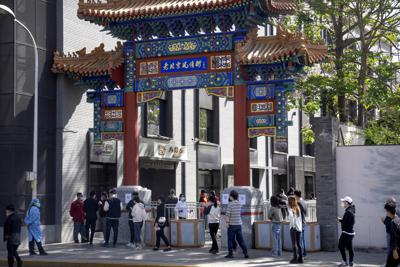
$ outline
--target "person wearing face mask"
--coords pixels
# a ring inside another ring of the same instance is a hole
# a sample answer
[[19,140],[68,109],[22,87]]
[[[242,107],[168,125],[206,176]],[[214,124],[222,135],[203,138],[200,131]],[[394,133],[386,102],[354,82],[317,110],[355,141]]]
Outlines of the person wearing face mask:
[[17,262],[17,266],[20,267],[22,266],[22,261],[17,252],[19,246],[21,242],[21,229],[22,221],[19,216],[15,214],[15,209],[13,205],[8,205],[5,210],[6,216],[6,220],[4,224],[4,235],[3,233],[4,242],[7,242],[8,262],[9,267],[14,267],[14,258]]
[[132,218],[134,225],[134,248],[137,249],[141,249],[142,247],[141,236],[142,228],[144,223],[147,218],[147,214],[146,212],[144,203],[141,201],[138,195],[137,194],[134,198],[134,204],[131,214],[132,212]]
[[81,236],[81,242],[83,243],[87,242],[86,236],[85,225],[85,217],[83,195],[82,193],[77,193],[77,199],[71,203],[70,209],[69,213],[73,220],[74,225],[73,226],[73,238],[75,243],[79,243],[79,233]]
[[[341,224],[342,233],[340,237],[338,246],[342,257],[342,263],[338,266],[344,267],[353,266],[354,256],[354,252],[352,243],[355,235],[354,227],[355,221],[355,207],[352,198],[348,196],[341,199],[341,206],[346,210],[342,218],[338,218],[338,220]],[[347,261],[346,250],[350,251],[349,252],[349,261]]]
[[211,196],[209,200],[211,204],[206,210],[205,212],[207,216],[207,219],[209,227],[210,235],[212,239],[212,246],[210,250],[209,249],[209,253],[216,254],[220,251],[219,250],[217,239],[217,235],[219,227],[221,212],[220,208],[218,205],[218,201],[216,197],[215,196]]
[[111,228],[113,231],[113,245],[114,249],[116,247],[118,238],[119,220],[120,219],[123,207],[121,200],[117,197],[117,193],[115,189],[111,189],[113,190],[110,190],[110,198],[106,201],[104,205],[104,209],[107,213],[106,224],[106,238],[104,246],[106,247],[109,245],[109,241],[111,232]]
[[242,249],[245,258],[249,258],[247,248],[243,238],[242,231],[242,227],[241,210],[242,206],[238,200],[239,195],[237,191],[233,190],[230,193],[231,202],[229,202],[228,207],[226,213],[226,225],[228,229],[228,247],[229,253],[224,257],[229,259],[233,258],[233,245],[236,240],[239,245]]
[[33,198],[28,208],[28,210],[24,220],[24,222],[27,226],[29,243],[29,254],[32,255],[36,255],[35,248],[35,242],[37,245],[41,256],[42,255],[48,255],[45,251],[42,245],[42,233],[40,227],[40,207],[41,207],[39,199],[35,198]]
[[188,210],[186,201],[185,196],[184,194],[180,194],[179,199],[175,207],[175,211],[178,215],[178,217],[180,220],[184,220],[187,219],[188,215]]

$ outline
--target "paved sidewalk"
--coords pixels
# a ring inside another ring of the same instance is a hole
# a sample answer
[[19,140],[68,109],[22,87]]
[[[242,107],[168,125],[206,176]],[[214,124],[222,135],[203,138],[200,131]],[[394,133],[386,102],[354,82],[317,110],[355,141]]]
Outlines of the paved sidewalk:
[[[172,251],[165,253],[161,251],[155,252],[150,248],[137,251],[121,245],[116,248],[105,248],[98,244],[93,246],[77,244],[63,244],[59,245],[47,245],[46,248],[50,255],[29,257],[27,251],[21,251],[25,265],[23,266],[48,267],[46,266],[63,267],[90,267],[139,266],[216,266],[246,266],[251,267],[274,266],[278,267],[293,266],[288,264],[288,261],[291,257],[291,253],[285,252],[282,258],[275,258],[269,257],[270,252],[261,250],[250,250],[250,259],[243,259],[241,253],[236,256],[235,260],[226,260],[224,257],[227,251],[223,251],[218,255],[212,255],[208,253],[208,247],[195,249],[173,249]],[[298,266],[314,267],[319,266],[329,267],[336,266],[339,262],[339,253],[318,252],[320,253],[310,253],[308,258],[304,264]],[[380,266],[385,261],[385,257],[384,253],[370,252],[372,253],[360,252],[356,252],[356,266],[365,267]],[[6,265],[6,252],[2,250],[1,257],[0,266]]]

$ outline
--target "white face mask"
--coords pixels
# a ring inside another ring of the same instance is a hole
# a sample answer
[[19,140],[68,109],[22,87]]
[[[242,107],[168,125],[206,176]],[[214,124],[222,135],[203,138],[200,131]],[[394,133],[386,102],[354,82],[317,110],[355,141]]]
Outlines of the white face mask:
[[184,202],[186,200],[184,199],[186,198],[182,197],[181,196],[180,201]]
[[347,206],[345,202],[341,202],[341,207],[345,209],[347,208]]

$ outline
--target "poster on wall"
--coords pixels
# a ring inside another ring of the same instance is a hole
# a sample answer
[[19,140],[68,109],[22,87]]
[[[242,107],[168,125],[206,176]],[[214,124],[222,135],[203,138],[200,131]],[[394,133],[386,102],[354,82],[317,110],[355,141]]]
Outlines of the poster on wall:
[[244,194],[239,194],[239,201],[241,205],[246,205],[246,195]]
[[229,194],[222,194],[222,197],[221,202],[223,205],[227,205],[229,202]]
[[104,163],[116,163],[116,155],[117,145],[116,141],[112,140],[110,141],[94,142],[93,138],[93,134],[91,134],[90,141],[90,160],[91,162]]

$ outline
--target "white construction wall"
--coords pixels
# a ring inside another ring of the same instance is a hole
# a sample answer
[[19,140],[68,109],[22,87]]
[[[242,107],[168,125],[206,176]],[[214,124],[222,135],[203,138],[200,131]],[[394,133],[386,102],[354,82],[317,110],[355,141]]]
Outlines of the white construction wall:
[[[356,206],[356,223],[355,227],[356,235],[353,246],[361,248],[382,248],[386,246],[386,238],[385,229],[381,219],[385,214],[383,207],[386,199],[393,196],[400,202],[400,145],[396,146],[359,146],[337,147],[337,163],[336,167],[337,175],[337,196],[339,202],[341,197],[348,195],[352,197]],[[343,209],[339,206],[338,214],[343,214]]]

